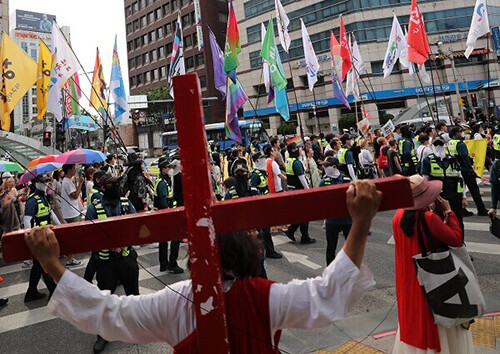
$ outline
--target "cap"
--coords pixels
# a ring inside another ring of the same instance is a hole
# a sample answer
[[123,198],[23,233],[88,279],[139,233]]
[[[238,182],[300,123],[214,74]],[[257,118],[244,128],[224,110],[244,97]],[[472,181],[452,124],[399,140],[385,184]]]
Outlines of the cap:
[[13,175],[8,171],[4,172],[2,175],[2,179],[5,179],[13,177]]
[[439,146],[444,146],[445,144],[445,142],[443,138],[439,136],[437,136],[433,138],[432,143],[434,146],[441,145]]
[[260,158],[264,157],[263,153],[259,151],[260,152],[257,152],[252,155],[252,159],[253,161],[257,161]]
[[108,184],[112,184],[117,182],[118,181],[118,177],[114,177],[111,173],[105,173],[99,180],[99,185],[101,186],[105,186]]
[[463,128],[457,125],[453,127],[452,127],[450,131],[450,136],[453,137],[459,132],[463,131]]
[[160,170],[166,167],[169,167],[170,161],[167,159],[163,159],[163,160],[159,162],[158,167]]
[[339,166],[339,162],[338,159],[332,156],[327,157],[321,164],[324,167]]
[[344,144],[345,144],[346,141],[351,139],[351,135],[349,134],[343,134],[340,138],[340,139],[343,145]]
[[306,136],[302,139],[305,141],[310,141],[310,137]]
[[237,163],[234,168],[234,171],[232,171],[236,174],[241,173],[247,173],[248,171],[248,167],[243,163]]

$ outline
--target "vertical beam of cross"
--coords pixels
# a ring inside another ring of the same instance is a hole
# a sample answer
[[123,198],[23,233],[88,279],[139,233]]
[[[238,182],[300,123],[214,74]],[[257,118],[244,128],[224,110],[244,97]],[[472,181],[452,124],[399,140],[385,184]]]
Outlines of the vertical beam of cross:
[[200,353],[229,353],[229,347],[221,273],[220,257],[218,250],[215,230],[212,218],[212,188],[208,165],[209,164],[199,82],[196,73],[174,77],[173,82],[175,94],[175,106],[178,134],[178,141],[182,170],[182,180],[189,245],[189,249],[192,283],[197,321],[197,328],[198,342]]

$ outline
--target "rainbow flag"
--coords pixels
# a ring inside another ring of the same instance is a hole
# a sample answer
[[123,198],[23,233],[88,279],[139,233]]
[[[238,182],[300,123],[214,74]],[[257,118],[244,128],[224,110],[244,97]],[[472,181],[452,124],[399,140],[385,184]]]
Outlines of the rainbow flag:
[[230,139],[242,144],[242,137],[241,132],[239,127],[238,116],[238,111],[244,104],[248,99],[248,98],[241,85],[238,79],[235,84],[230,78],[227,79],[227,83],[226,110],[226,121],[225,119],[226,136]]
[[106,84],[103,73],[103,68],[99,53],[99,49],[97,47],[96,59],[93,74],[91,95],[90,96],[90,103],[92,107],[93,107],[103,115],[107,110],[107,101],[105,95]]
[[331,30],[330,44],[331,64],[331,72],[333,91],[334,96],[342,102],[347,108],[351,109],[350,105],[341,85],[341,79],[343,60],[341,54],[341,46]]
[[229,76],[233,82],[233,83],[237,83],[236,74],[236,70],[239,64],[237,56],[241,51],[241,47],[237,22],[233,4],[233,1],[231,0],[229,4],[229,16],[228,20],[226,41],[224,51],[224,70],[227,76]]
[[303,144],[303,140],[301,136],[299,135],[296,136],[286,141],[287,144],[296,143],[298,146],[302,146]]

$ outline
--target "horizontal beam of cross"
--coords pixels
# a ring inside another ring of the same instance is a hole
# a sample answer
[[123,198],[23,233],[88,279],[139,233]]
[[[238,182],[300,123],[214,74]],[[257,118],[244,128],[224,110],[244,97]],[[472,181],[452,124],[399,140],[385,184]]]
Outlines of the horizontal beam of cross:
[[[304,190],[217,202],[213,206],[213,216],[216,233],[224,233],[232,231],[242,231],[259,227],[264,227],[348,216],[345,197],[348,184]],[[60,244],[61,254],[72,254],[110,248],[188,238],[184,207],[153,212],[148,212],[99,220],[82,222],[55,226],[54,231]],[[406,177],[396,177],[374,180],[378,190],[382,191],[383,196],[379,211],[389,210],[411,206],[412,204],[410,185]],[[33,258],[24,241],[24,231],[20,230],[3,236],[3,257],[6,262],[12,262]]]

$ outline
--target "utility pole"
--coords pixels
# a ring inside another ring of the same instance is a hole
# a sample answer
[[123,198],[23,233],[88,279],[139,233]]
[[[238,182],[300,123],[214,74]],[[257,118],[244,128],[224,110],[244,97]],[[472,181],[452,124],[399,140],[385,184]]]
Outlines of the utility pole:
[[461,116],[464,121],[465,117],[463,107],[463,101],[460,94],[459,86],[457,77],[456,73],[456,69],[455,65],[453,51],[451,54],[451,58],[447,57],[451,60],[451,64],[454,81],[455,89],[457,97],[459,107]]

